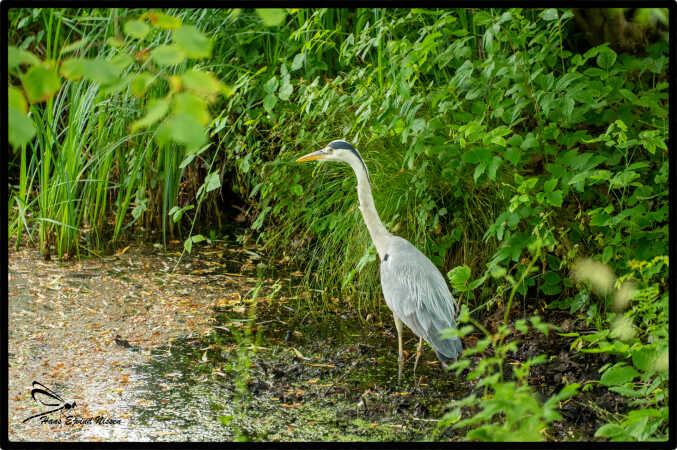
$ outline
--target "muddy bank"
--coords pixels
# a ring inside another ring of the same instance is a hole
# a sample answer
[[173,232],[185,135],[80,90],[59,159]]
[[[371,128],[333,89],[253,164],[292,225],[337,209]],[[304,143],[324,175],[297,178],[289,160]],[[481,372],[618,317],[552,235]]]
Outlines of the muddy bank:
[[[383,321],[358,319],[346,303],[338,300],[333,312],[310,314],[297,288],[300,272],[264,263],[254,247],[240,247],[232,243],[199,248],[178,263],[180,245],[176,243],[165,253],[156,245],[131,246],[113,255],[74,262],[42,262],[37,250],[9,250],[9,440],[201,441],[242,440],[463,440],[463,430],[451,430],[435,436],[434,429],[451,402],[474,392],[474,384],[441,370],[430,347],[426,347],[421,366],[413,373],[413,355],[418,340],[407,330],[404,347],[409,350],[402,386],[397,385],[396,334],[384,305]],[[529,382],[546,398],[566,384],[596,379],[598,368],[606,362],[598,357],[569,351],[569,341],[552,332],[549,339],[530,332],[506,367],[542,353],[554,356],[550,363],[532,368]],[[619,398],[598,387],[562,405],[563,420],[553,424],[546,437],[551,440],[590,440],[606,412],[623,410]],[[37,380],[77,407],[22,422],[28,417],[50,410],[31,399],[31,383]],[[579,331],[584,325],[564,312],[540,311],[545,320]],[[487,327],[492,328],[494,315],[478,319]],[[81,417],[80,423],[68,423],[68,416]],[[466,336],[466,345],[472,345],[478,336]],[[520,310],[519,316],[534,313]]]

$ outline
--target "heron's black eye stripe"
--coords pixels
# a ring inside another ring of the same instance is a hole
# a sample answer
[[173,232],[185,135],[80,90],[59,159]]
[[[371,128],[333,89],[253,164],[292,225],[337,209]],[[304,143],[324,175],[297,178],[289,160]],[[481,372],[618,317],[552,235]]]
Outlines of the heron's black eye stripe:
[[369,173],[363,160],[361,156],[357,150],[348,143],[342,140],[336,140],[328,143],[328,148],[336,150],[347,150],[353,153],[360,161],[364,168],[367,175],[367,179],[370,181]]
[[355,149],[349,144],[345,141],[339,140],[335,141],[332,141],[329,145],[330,148],[337,149],[342,149],[354,151]]
[[388,260],[389,255],[387,254],[386,253],[383,259],[384,262]]

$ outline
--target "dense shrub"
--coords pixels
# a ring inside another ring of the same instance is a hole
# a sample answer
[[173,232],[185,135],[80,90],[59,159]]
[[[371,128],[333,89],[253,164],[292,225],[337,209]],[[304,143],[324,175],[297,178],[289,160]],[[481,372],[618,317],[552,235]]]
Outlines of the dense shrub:
[[[9,233],[19,237],[39,226],[43,248],[55,243],[60,257],[78,250],[84,236],[89,247],[100,246],[102,233],[122,240],[124,229],[159,226],[186,239],[186,249],[205,238],[193,231],[208,231],[219,212],[214,200],[222,184],[247,203],[257,241],[273,256],[288,256],[306,269],[305,286],[321,290],[321,300],[342,295],[363,312],[382,308],[375,252],[357,207],[354,178],[346,165],[299,166],[294,159],[341,137],[359,147],[370,171],[377,208],[386,227],[416,244],[446,273],[460,301],[475,308],[505,307],[509,296],[532,294],[553,308],[569,309],[600,330],[594,335],[571,334],[576,349],[614,354],[618,361],[604,368],[600,383],[632,399],[639,411],[598,431],[598,435],[615,439],[663,438],[666,432],[668,253],[668,44],[662,40],[645,48],[642,55],[619,54],[606,44],[583,48],[569,9],[382,9],[196,10],[167,11],[14,9],[10,11],[10,108],[11,140],[15,149],[9,163],[12,191]],[[605,293],[596,292],[593,281],[569,275],[582,257],[608,266],[619,278]],[[627,298],[620,308],[609,291],[624,291]],[[322,303],[313,297],[307,307],[322,313]],[[510,387],[527,395],[523,377]],[[548,408],[540,425],[555,417]],[[530,265],[537,246],[539,260]]]

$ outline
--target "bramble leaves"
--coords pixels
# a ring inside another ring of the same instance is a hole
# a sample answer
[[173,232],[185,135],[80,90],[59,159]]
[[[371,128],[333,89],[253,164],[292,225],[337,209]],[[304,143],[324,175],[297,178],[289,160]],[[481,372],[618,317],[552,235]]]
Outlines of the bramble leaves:
[[631,381],[640,374],[633,368],[622,363],[618,363],[606,371],[605,371],[600,380],[600,384],[607,386],[615,386],[622,385]]

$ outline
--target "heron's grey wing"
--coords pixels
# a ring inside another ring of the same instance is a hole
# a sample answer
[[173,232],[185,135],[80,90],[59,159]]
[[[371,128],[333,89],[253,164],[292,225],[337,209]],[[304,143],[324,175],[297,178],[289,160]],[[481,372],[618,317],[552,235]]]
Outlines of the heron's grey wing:
[[381,263],[381,280],[384,297],[389,308],[416,334],[431,344],[441,359],[455,360],[462,349],[460,339],[442,339],[439,334],[442,329],[456,328],[455,317],[455,302],[442,275],[433,263],[413,245],[401,238],[394,237],[392,243],[388,247],[387,255]]

